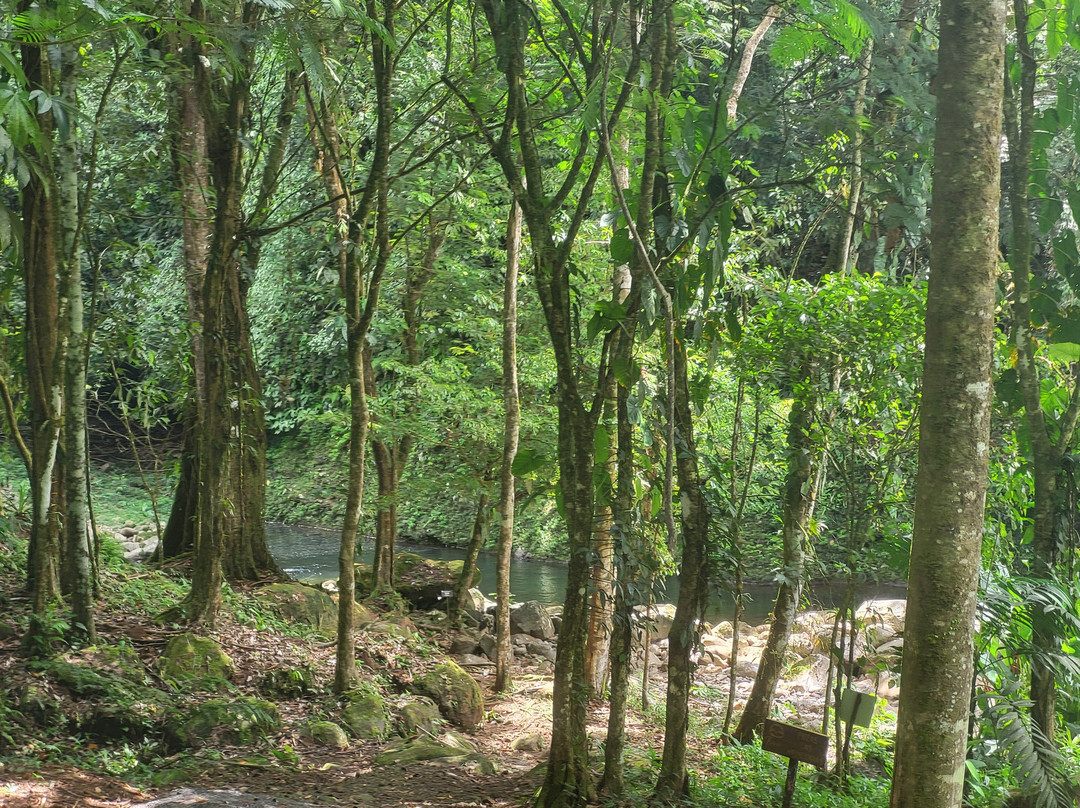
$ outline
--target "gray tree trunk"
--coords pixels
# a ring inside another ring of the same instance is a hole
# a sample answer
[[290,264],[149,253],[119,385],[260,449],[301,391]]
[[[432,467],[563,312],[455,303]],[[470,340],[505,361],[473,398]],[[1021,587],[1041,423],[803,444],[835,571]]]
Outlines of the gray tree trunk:
[[992,393],[991,376],[998,245],[998,221],[1006,0],[942,0],[939,17],[941,34],[937,87],[938,100],[931,226],[933,235],[928,301],[915,516],[909,578],[908,605],[891,804],[894,808],[955,808],[961,804],[964,777],[977,586],[982,546]]

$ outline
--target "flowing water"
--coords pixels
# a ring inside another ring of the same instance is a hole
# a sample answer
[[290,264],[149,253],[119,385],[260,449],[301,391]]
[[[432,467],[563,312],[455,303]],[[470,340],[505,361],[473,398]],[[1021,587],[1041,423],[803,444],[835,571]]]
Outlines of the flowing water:
[[[336,579],[340,534],[332,530],[268,523],[266,528],[269,547],[279,565],[294,579]],[[515,602],[534,600],[549,604],[561,603],[565,598],[567,568],[565,563],[527,558],[515,558],[511,565],[510,586]],[[743,621],[752,625],[767,623],[777,589],[776,584],[751,583],[746,585]],[[398,552],[411,552],[436,560],[459,560],[464,558],[465,549],[438,545],[422,545],[399,542]],[[823,608],[835,607],[844,597],[845,584],[817,582],[811,586],[810,603]],[[712,622],[731,618],[735,609],[732,596],[713,584],[706,618]],[[855,596],[859,602],[875,599],[905,597],[904,586],[896,584],[860,585]],[[495,553],[482,552],[476,564],[481,574],[480,590],[492,597],[495,586]],[[657,582],[654,601],[675,603],[679,594],[677,577]],[[373,541],[366,539],[361,544],[361,560],[370,564],[373,556]]]

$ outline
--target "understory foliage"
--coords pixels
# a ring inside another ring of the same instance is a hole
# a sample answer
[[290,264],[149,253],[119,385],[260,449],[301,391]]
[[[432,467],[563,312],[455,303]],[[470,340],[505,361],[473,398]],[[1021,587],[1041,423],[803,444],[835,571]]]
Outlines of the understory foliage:
[[[808,581],[843,581],[836,642],[824,651],[840,683],[857,668],[856,588],[905,578],[912,567],[920,430],[942,413],[924,409],[927,332],[962,319],[956,306],[926,323],[930,282],[971,264],[958,258],[931,273],[929,216],[957,212],[932,196],[950,157],[935,156],[936,115],[974,109],[970,98],[940,106],[950,9],[972,0],[794,0],[787,2],[600,0],[325,0],[192,0],[164,9],[147,3],[0,0],[0,575],[17,577],[34,606],[16,625],[26,655],[46,661],[94,630],[94,609],[146,616],[182,602],[194,620],[289,630],[220,579],[276,576],[261,527],[267,520],[342,530],[341,575],[352,568],[352,548],[374,535],[381,547],[373,589],[390,585],[397,538],[464,546],[497,533],[501,465],[513,491],[514,549],[569,563],[557,678],[554,765],[542,806],[575,808],[597,796],[619,800],[619,718],[608,728],[603,795],[595,793],[585,723],[587,698],[631,691],[614,636],[633,638],[633,609],[654,601],[656,580],[678,574],[688,595],[677,618],[664,719],[670,722],[656,800],[774,801],[772,760],[751,743],[687,765],[682,754],[701,614],[710,586],[732,593],[740,609],[747,580],[775,582],[777,614],[806,607]],[[1080,165],[1080,5],[1074,0],[988,0],[986,8],[1010,11],[1004,77],[1004,143],[989,165],[1003,172],[995,270],[996,296],[981,313],[993,343],[990,432],[974,445],[989,457],[966,797],[990,805],[1007,782],[1042,806],[1066,804],[1075,785],[1080,683],[1077,561],[1080,556]],[[120,553],[99,528],[131,523],[184,539],[160,549],[192,567],[195,585],[166,572],[125,580]],[[515,457],[504,456],[504,332],[515,335],[520,430]],[[844,797],[802,779],[796,800],[883,805],[881,783],[853,779]],[[111,772],[156,753],[135,745],[100,765]],[[0,746],[18,746],[10,705],[0,699]],[[521,264],[513,322],[505,309],[507,266]],[[778,620],[774,661],[782,670],[790,621]],[[943,493],[956,473],[948,467],[927,493]],[[507,231],[518,212],[524,220],[520,245]],[[38,703],[42,724],[61,719]]]

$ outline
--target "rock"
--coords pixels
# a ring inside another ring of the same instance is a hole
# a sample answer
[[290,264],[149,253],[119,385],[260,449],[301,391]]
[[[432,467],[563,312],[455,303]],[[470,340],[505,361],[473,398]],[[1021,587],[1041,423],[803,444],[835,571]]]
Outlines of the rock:
[[385,705],[380,695],[373,693],[357,693],[348,695],[349,702],[342,711],[341,720],[353,737],[361,739],[378,739],[386,736],[387,728],[387,717]]
[[476,770],[486,774],[494,774],[495,770],[491,761],[476,752],[464,753],[459,749],[445,743],[428,740],[415,739],[394,741],[374,758],[375,765],[407,765],[425,761],[434,761]]
[[797,687],[801,688],[806,692],[823,693],[827,678],[829,666],[829,657],[823,654],[812,654],[795,665],[788,674],[789,685],[793,688]]
[[668,638],[675,614],[676,606],[669,604],[659,603],[649,607],[641,606],[635,607],[635,619],[638,625],[635,631],[635,638],[638,643],[642,642],[645,634],[643,624],[648,623],[649,627],[649,637],[651,642],[657,642]]
[[528,654],[541,657],[553,663],[555,662],[556,656],[556,648],[548,642],[533,639],[526,642],[525,649]]
[[870,600],[861,605],[855,612],[856,619],[864,622],[869,625],[875,623],[892,628],[894,633],[898,633],[903,630],[906,613],[906,599],[883,599],[881,600]]
[[543,605],[536,601],[528,601],[511,607],[510,612],[511,634],[526,634],[541,640],[546,640],[554,638],[556,634],[552,618]]
[[381,634],[402,639],[410,639],[416,632],[415,626],[405,617],[392,620],[382,620],[369,623],[363,627],[366,634]]
[[328,721],[319,721],[306,726],[303,734],[315,744],[326,747],[338,749],[348,748],[349,744],[345,731],[335,723]]
[[515,751],[519,751],[538,752],[544,749],[546,744],[543,736],[538,734],[530,734],[516,737],[511,744],[511,748]]
[[232,661],[214,640],[185,633],[173,637],[166,645],[156,663],[162,678],[187,686],[210,690],[223,689],[233,673]]
[[16,630],[8,623],[0,620],[0,641],[6,640],[16,636]]
[[482,692],[474,679],[458,665],[451,661],[437,666],[433,670],[413,684],[416,693],[430,697],[438,706],[441,712],[449,721],[467,730],[471,730],[478,726],[483,719],[484,709],[484,700]]
[[488,658],[495,662],[497,655],[497,645],[496,638],[490,634],[482,634],[479,639],[479,643],[482,653]]
[[220,699],[209,701],[197,706],[180,725],[176,732],[177,737],[187,746],[210,745],[221,743],[247,745],[264,738],[280,726],[280,716],[275,705],[270,702],[247,698],[239,698],[232,700]]
[[268,605],[271,610],[284,620],[312,627],[321,634],[331,636],[337,629],[337,604],[329,594],[317,587],[296,583],[277,583],[257,590],[256,595],[258,599]]
[[311,667],[305,666],[298,668],[278,668],[268,671],[259,681],[258,688],[261,694],[271,698],[292,699],[301,698],[315,692],[315,681],[314,672]]
[[470,667],[489,667],[493,665],[493,661],[484,656],[469,654],[464,654],[458,656],[458,661],[460,665]]
[[138,535],[138,531],[132,526],[125,526],[118,531],[117,530],[118,534],[126,538],[132,538]]
[[475,638],[467,636],[457,636],[451,640],[449,647],[449,653],[455,655],[474,654],[482,650],[479,644]]
[[375,765],[398,765],[449,757],[456,757],[462,754],[461,750],[430,739],[399,739],[393,741],[374,758]]
[[489,614],[493,614],[496,606],[495,602],[489,599],[483,594],[479,588],[474,587],[468,590],[462,604],[463,611],[478,622],[482,616]]
[[733,625],[731,621],[722,621],[712,628],[711,634],[717,637],[730,639],[733,634]]
[[440,743],[455,749],[462,753],[467,754],[474,753],[478,751],[476,746],[463,735],[450,731],[448,731],[441,734],[438,739]]
[[418,700],[408,702],[400,707],[400,715],[406,734],[411,735],[420,731],[432,736],[437,732],[442,722],[441,714],[437,705],[429,699],[422,698]]
[[[441,592],[452,591],[460,577],[464,564],[463,560],[443,561],[428,559],[414,553],[402,553],[395,556],[393,585],[396,592],[416,610],[424,611],[446,605]],[[372,572],[371,564],[356,564],[357,589],[370,589]],[[480,570],[473,568],[473,583],[478,584],[481,580]]]

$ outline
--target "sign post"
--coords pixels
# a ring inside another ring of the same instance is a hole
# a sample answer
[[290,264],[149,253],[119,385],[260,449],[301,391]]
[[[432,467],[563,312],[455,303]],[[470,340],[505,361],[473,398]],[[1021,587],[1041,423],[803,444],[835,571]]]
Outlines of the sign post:
[[797,774],[798,764],[804,762],[822,768],[827,765],[828,743],[828,736],[793,725],[766,719],[763,726],[762,749],[790,758],[783,796],[783,808],[791,808]]
[[846,777],[849,758],[853,726],[870,727],[876,703],[876,696],[848,688],[843,691],[837,709],[837,714],[841,721],[845,723],[846,728],[840,766],[841,773]]

